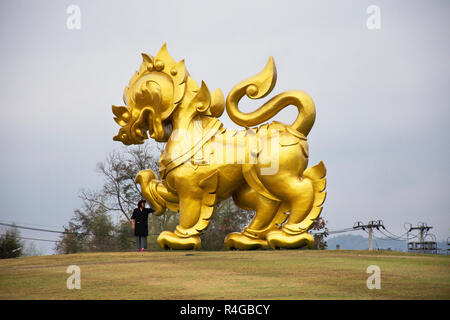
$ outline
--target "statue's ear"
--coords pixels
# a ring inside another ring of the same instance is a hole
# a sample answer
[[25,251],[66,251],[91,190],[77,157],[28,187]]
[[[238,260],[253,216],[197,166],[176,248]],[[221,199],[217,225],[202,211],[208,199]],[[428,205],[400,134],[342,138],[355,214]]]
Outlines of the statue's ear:
[[211,93],[211,102],[210,111],[212,116],[216,117],[220,117],[223,113],[225,105],[224,98],[222,91],[218,88]]
[[205,112],[210,107],[211,101],[211,97],[210,92],[208,88],[204,82],[202,81],[201,87],[196,95],[192,100],[191,102],[191,106],[197,109],[198,112]]
[[124,126],[127,124],[130,119],[130,113],[129,113],[127,108],[122,106],[117,106],[113,105],[112,107],[112,111],[115,116],[114,119],[119,125],[123,127]]

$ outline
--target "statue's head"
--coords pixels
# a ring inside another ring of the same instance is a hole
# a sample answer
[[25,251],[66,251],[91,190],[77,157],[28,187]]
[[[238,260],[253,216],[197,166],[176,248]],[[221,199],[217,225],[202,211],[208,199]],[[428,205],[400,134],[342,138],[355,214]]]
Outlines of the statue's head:
[[126,145],[141,144],[149,137],[159,142],[167,141],[172,131],[172,115],[177,108],[195,108],[200,113],[218,117],[223,113],[224,107],[223,96],[219,89],[211,94],[203,82],[200,88],[189,75],[182,60],[176,63],[168,53],[165,43],[155,57],[142,53],[143,61],[139,70],[133,76],[124,91],[123,99],[126,106],[112,106],[112,110],[115,116],[114,120],[121,126],[120,130],[113,140],[122,142]]

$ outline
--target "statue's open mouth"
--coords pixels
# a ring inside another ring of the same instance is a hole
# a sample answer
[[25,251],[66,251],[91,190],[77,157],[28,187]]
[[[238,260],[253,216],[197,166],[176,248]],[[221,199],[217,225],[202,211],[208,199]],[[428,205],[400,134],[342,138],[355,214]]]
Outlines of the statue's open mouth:
[[147,131],[150,131],[150,135],[152,132],[152,120],[148,118],[150,114],[148,110],[142,110],[139,114],[137,118],[131,115],[131,114],[126,107],[119,107],[113,106],[113,112],[116,116],[115,120],[121,127],[117,135],[113,137],[113,140],[120,141],[126,145],[137,144],[142,144],[148,137]]
[[137,144],[142,144],[149,137],[157,141],[162,142],[167,141],[168,138],[172,130],[172,125],[170,121],[162,121],[160,116],[154,112],[154,108],[147,106],[142,109],[136,120],[131,119],[127,122],[123,116],[127,112],[122,109],[119,112],[117,108],[123,108],[117,106],[114,113],[119,115],[116,121],[122,127],[117,135],[112,139],[116,141],[120,141],[126,145]]

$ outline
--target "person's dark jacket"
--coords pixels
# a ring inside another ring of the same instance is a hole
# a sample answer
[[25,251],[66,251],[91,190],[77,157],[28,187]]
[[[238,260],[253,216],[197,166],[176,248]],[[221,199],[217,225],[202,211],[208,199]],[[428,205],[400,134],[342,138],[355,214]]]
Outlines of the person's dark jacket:
[[136,208],[133,213],[131,217],[132,221],[134,218],[135,222],[135,227],[134,232],[135,236],[148,236],[148,215],[155,211],[151,208],[143,208],[142,211],[138,208]]

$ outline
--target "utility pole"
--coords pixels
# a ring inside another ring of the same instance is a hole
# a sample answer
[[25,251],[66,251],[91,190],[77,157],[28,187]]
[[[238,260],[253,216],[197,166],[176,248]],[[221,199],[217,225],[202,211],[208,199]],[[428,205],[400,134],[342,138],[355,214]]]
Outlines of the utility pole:
[[371,251],[373,250],[372,239],[373,233],[373,229],[371,228],[369,228],[368,233],[368,250]]
[[419,242],[410,242],[408,241],[408,251],[413,250],[422,251],[420,252],[425,253],[425,251],[433,250],[437,243],[433,242],[427,243],[424,241],[427,234],[429,230],[433,228],[432,226],[429,226],[425,223],[421,223],[417,225],[419,226],[413,227],[412,228],[412,225],[408,231],[408,238],[409,240],[409,233],[414,230],[419,230]]
[[373,230],[375,227],[378,231],[380,227],[384,229],[385,228],[381,219],[376,221],[369,221],[369,223],[365,224],[364,224],[360,221],[356,222],[353,227],[353,229],[357,229],[368,230],[368,250],[371,251],[373,250]]

